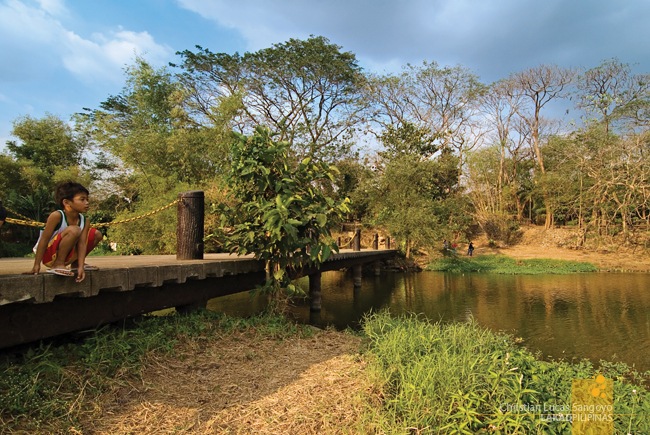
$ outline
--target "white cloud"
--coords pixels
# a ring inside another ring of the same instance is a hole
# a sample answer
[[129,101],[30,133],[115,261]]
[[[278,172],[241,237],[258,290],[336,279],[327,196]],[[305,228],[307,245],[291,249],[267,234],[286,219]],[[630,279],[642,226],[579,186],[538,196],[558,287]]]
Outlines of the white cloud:
[[171,48],[157,43],[148,32],[135,32],[119,28],[109,33],[99,33],[85,37],[77,33],[72,29],[65,28],[60,20],[68,11],[61,0],[37,0],[38,4],[22,2],[15,0],[5,0],[0,6],[0,51],[4,54],[0,68],[0,81],[11,81],[49,77],[58,69],[64,68],[86,83],[93,83],[104,81],[120,82],[123,78],[123,67],[130,63],[136,55],[141,55],[154,64],[161,63],[169,58],[173,52]]
[[108,35],[102,34],[94,34],[91,40],[82,38],[73,32],[68,31],[65,35],[65,43],[68,47],[62,55],[63,63],[66,68],[85,82],[90,82],[98,80],[110,80],[117,83],[123,81],[123,68],[132,62],[136,56],[144,56],[154,64],[161,64],[170,57],[172,50],[168,47],[157,44],[148,32],[134,32],[121,29]]
[[604,59],[616,56],[625,62],[647,62],[645,42],[650,36],[650,28],[643,22],[650,12],[650,3],[646,0],[629,0],[618,2],[607,0],[590,0],[588,7],[578,2],[522,0],[282,0],[241,0],[237,2],[226,0],[176,0],[179,5],[225,27],[236,30],[247,42],[247,49],[253,51],[290,38],[305,38],[311,34],[324,36],[356,54],[366,66],[377,67],[381,70],[394,70],[395,64],[419,63],[423,60],[435,61],[442,65],[462,65],[491,80],[543,63],[555,63],[565,66],[596,66]]
[[41,9],[45,11],[49,14],[54,16],[58,16],[63,15],[69,13],[65,5],[63,0],[37,0],[38,3]]

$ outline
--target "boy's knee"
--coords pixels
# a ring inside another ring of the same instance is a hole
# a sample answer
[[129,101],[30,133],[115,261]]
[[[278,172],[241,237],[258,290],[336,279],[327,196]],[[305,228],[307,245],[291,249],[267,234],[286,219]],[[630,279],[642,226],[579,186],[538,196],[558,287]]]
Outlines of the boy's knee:
[[62,237],[66,236],[74,238],[78,238],[81,235],[82,231],[81,227],[80,227],[76,225],[71,225],[66,228],[61,234]]

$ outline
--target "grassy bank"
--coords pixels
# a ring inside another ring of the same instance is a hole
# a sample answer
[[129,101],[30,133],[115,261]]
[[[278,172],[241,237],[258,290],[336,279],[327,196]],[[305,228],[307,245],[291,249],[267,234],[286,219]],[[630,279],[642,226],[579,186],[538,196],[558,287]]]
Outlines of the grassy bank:
[[452,433],[463,434],[486,433],[523,433],[530,434],[571,433],[571,423],[567,421],[548,421],[542,416],[544,408],[558,410],[571,409],[572,380],[594,378],[597,373],[614,380],[615,433],[650,433],[650,396],[646,388],[642,387],[643,377],[624,365],[603,363],[598,372],[587,360],[577,364],[540,361],[526,349],[519,347],[507,336],[493,333],[473,323],[434,324],[415,318],[393,318],[384,312],[370,317],[365,321],[364,332],[370,340],[368,372],[379,387],[380,406],[370,408],[368,420],[377,422],[376,430],[385,433]]
[[239,330],[253,330],[261,336],[279,338],[293,336],[304,337],[311,334],[311,328],[296,325],[279,316],[265,316],[248,319],[237,319],[206,311],[184,315],[174,315],[161,317],[149,316],[118,326],[106,327],[86,337],[72,341],[68,336],[65,343],[51,342],[28,348],[0,354],[0,433],[82,433],[82,421],[88,421],[101,414],[103,398],[110,396],[130,383],[137,382],[142,369],[148,362],[162,356],[174,356],[184,343],[191,343],[190,348],[224,334]]
[[573,261],[550,259],[534,259],[518,260],[508,257],[500,255],[482,255],[473,257],[447,256],[434,261],[427,266],[426,270],[458,273],[479,272],[485,272],[501,274],[566,274],[582,272],[594,272],[598,270],[595,266],[589,263]]
[[205,311],[182,316],[146,317],[120,327],[108,327],[75,342],[45,344],[22,352],[4,353],[0,362],[0,433],[151,433],[402,433],[570,433],[571,423],[546,421],[539,413],[519,409],[523,406],[569,407],[572,379],[589,379],[599,373],[614,381],[615,433],[650,433],[650,395],[643,385],[650,373],[641,375],[620,364],[603,363],[597,368],[585,361],[575,364],[541,361],[506,335],[495,334],[473,323],[434,324],[414,317],[393,318],[386,312],[367,317],[360,337],[334,331],[316,331],[275,316],[236,319]]

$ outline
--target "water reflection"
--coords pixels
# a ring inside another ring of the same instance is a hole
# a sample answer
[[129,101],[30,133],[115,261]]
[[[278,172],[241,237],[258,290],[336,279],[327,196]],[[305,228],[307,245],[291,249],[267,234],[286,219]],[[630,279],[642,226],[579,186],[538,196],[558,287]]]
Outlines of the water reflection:
[[[494,330],[504,331],[523,338],[530,349],[555,358],[589,358],[593,360],[623,361],[642,370],[650,370],[650,274],[582,274],[550,276],[470,274],[462,275],[428,272],[415,274],[385,273],[379,277],[364,276],[361,290],[354,290],[351,273],[342,272],[323,272],[322,289],[322,312],[316,315],[310,313],[308,301],[298,302],[290,311],[298,320],[322,326],[332,325],[338,328],[357,327],[365,312],[387,308],[394,314],[421,313],[431,319],[444,321],[465,320],[471,316],[481,324]],[[211,301],[209,308],[237,315],[248,315],[260,310],[264,304],[246,294],[239,294]],[[308,288],[306,278],[302,287]]]

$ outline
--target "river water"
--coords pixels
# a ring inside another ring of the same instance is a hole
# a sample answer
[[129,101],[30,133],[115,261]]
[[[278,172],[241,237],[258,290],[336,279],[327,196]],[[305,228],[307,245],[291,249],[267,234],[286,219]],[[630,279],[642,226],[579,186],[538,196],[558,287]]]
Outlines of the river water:
[[[601,359],[624,362],[640,371],[650,370],[650,274],[615,274],[593,273],[565,275],[533,275],[455,274],[436,272],[425,272],[408,274],[385,272],[378,277],[364,276],[361,289],[354,290],[351,271],[343,272],[327,272],[322,274],[322,310],[319,314],[310,313],[308,301],[299,301],[289,311],[298,321],[323,326],[331,325],[337,328],[357,327],[366,312],[387,309],[395,315],[406,313],[420,313],[434,321],[463,321],[473,317],[478,323],[495,331],[503,331],[522,338],[525,346],[545,357],[570,360],[587,358],[596,363]],[[260,312],[264,303],[246,292],[211,300],[207,307],[233,315],[245,316]],[[301,281],[303,288],[308,289],[308,282],[306,278]]]

